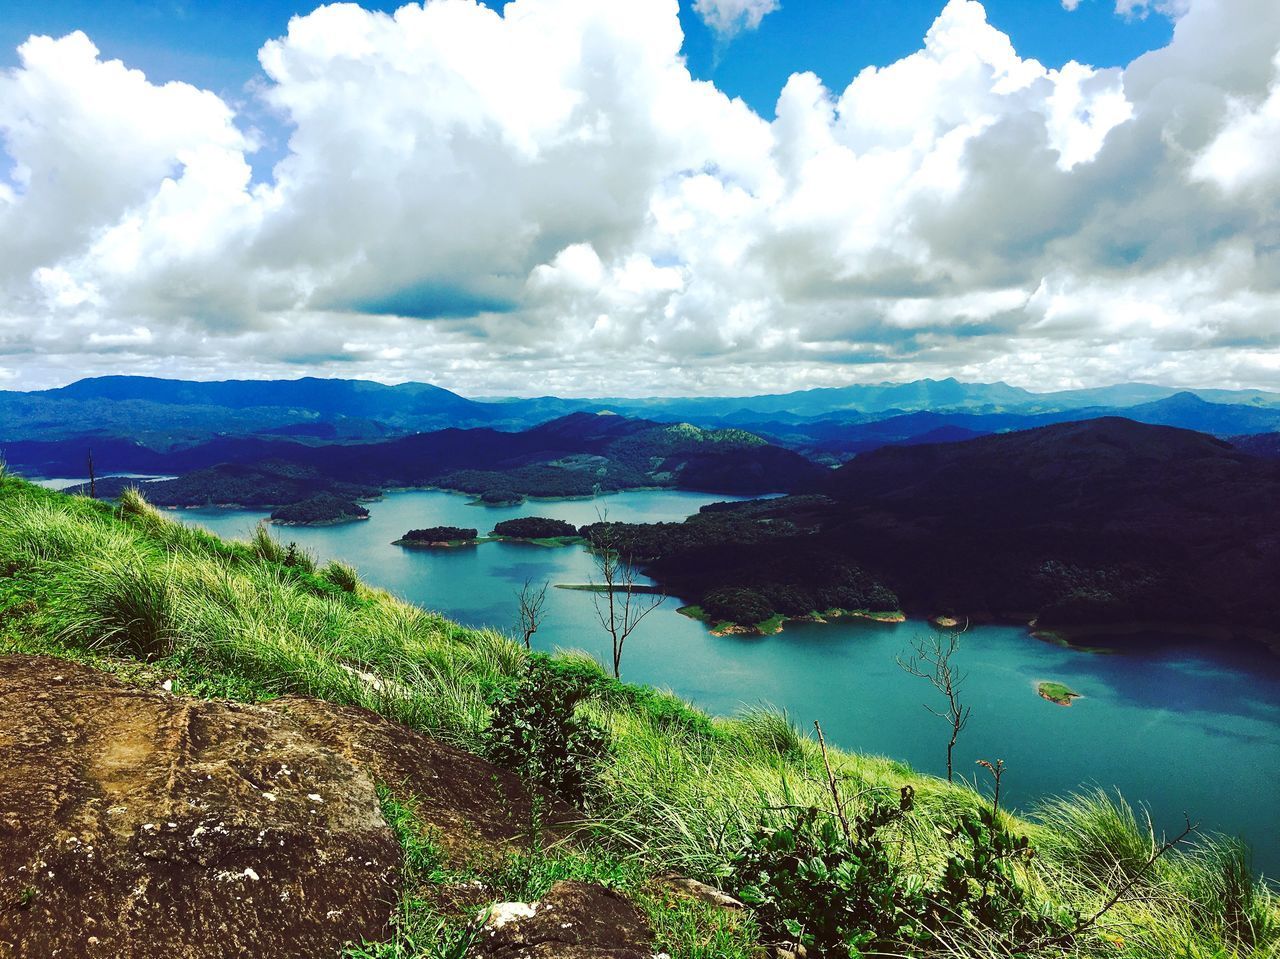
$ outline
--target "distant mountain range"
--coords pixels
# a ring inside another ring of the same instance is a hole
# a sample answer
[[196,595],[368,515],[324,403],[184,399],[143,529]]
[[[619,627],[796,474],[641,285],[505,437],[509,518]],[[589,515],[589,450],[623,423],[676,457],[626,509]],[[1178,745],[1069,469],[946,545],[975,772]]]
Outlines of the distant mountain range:
[[[1046,424],[1034,417],[1093,418],[1121,411],[1130,418],[1208,430],[1223,435],[1273,431],[1280,422],[1280,394],[1251,390],[1185,390],[1140,384],[1038,394],[1002,383],[975,384],[949,379],[845,387],[749,397],[468,399],[430,384],[410,383],[391,386],[368,381],[306,378],[296,380],[200,382],[139,377],[113,376],[85,379],[59,389],[31,392],[0,392],[0,443],[93,436],[132,440],[159,449],[190,445],[221,435],[287,435],[312,442],[357,441],[455,427],[522,429],[572,413],[610,411],[637,418],[667,422],[686,421],[702,427],[734,426],[781,437],[800,429],[796,442],[857,452],[859,436],[819,424],[858,425],[926,411],[963,417],[931,422],[929,429],[954,427],[984,433]],[[845,438],[854,445],[847,449],[838,446]]]

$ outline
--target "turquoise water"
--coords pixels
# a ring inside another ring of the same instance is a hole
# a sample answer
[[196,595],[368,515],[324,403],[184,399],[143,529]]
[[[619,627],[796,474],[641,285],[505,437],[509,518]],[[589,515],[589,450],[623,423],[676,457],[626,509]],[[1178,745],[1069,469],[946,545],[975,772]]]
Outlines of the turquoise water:
[[[1280,658],[1255,647],[1220,648],[1180,638],[1150,636],[1110,655],[1074,651],[1036,641],[1021,627],[979,625],[964,635],[956,663],[968,673],[963,696],[974,712],[957,746],[956,770],[969,777],[978,759],[1007,761],[1006,790],[1012,804],[1028,809],[1038,798],[1091,786],[1120,789],[1131,802],[1148,805],[1158,826],[1177,832],[1184,811],[1210,829],[1242,835],[1254,846],[1257,869],[1280,875]],[[671,597],[641,625],[624,650],[623,678],[669,688],[714,713],[730,714],[744,704],[769,703],[785,708],[802,729],[819,719],[828,738],[847,748],[894,757],[924,771],[945,774],[946,725],[923,708],[937,701],[925,682],[907,675],[894,662],[929,626],[925,622],[788,624],[783,634],[768,638],[717,637],[675,611],[680,602]],[[321,559],[340,558],[356,566],[366,581],[467,624],[512,628],[516,614],[515,594],[523,582],[584,583],[592,574],[591,558],[584,550],[499,543],[452,550],[407,550],[389,544],[410,528],[446,524],[489,529],[500,519],[538,514],[586,524],[604,507],[612,520],[649,522],[679,520],[720,497],[669,491],[623,493],[591,501],[560,501],[499,508],[470,506],[466,497],[435,491],[393,493],[371,506],[370,520],[336,527],[277,529],[276,534],[313,550]],[[538,649],[581,648],[607,663],[610,647],[594,616],[591,593],[550,589],[545,624],[533,640]],[[234,510],[181,510],[179,516],[225,536],[246,537],[265,513]],[[1047,678],[1063,682],[1085,696],[1068,709],[1038,698],[1034,683]]]

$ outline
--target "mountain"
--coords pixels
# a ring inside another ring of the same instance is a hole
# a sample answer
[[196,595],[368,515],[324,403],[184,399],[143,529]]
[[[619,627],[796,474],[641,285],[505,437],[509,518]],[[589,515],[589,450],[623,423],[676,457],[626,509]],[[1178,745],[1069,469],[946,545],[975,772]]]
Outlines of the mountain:
[[396,386],[367,381],[306,377],[294,380],[239,380],[203,382],[128,376],[107,376],[80,380],[68,386],[38,394],[53,399],[125,401],[136,400],[175,406],[215,406],[233,409],[276,407],[306,411],[323,418],[359,417],[390,422],[405,418],[439,416],[493,418],[487,407],[434,385],[410,382]]
[[1280,429],[1280,406],[1257,406],[1235,403],[1211,403],[1192,391],[1183,391],[1160,400],[1126,408],[1122,412],[1126,418],[1150,424],[1175,426],[1221,436],[1263,432]]
[[[326,485],[336,483],[369,488],[440,486],[476,493],[553,496],[589,495],[597,491],[653,486],[748,494],[812,489],[825,479],[825,470],[792,451],[776,447],[758,436],[739,430],[706,430],[687,424],[667,424],[603,414],[576,413],[528,430],[508,433],[487,428],[439,430],[376,443],[317,445],[261,436],[221,438],[185,449],[158,451],[132,445],[111,448],[120,458],[94,453],[100,471],[189,474],[154,488],[165,504],[235,503],[281,505],[322,491],[349,497],[360,494]],[[13,463],[36,462],[55,474],[84,464],[78,444],[13,444]],[[263,483],[270,492],[245,501],[239,498],[253,480],[231,468],[255,467],[299,477],[299,484]]]
[[1090,407],[1041,413],[946,411],[927,410],[848,422],[839,419],[839,414],[828,414],[814,420],[785,423],[773,421],[753,422],[748,418],[741,419],[742,426],[821,462],[842,462],[863,453],[886,446],[959,441],[983,435],[1035,428],[1060,423],[1119,416],[1144,423],[1190,429],[1223,437],[1280,429],[1280,407],[1253,406],[1242,403],[1211,403],[1187,390],[1158,400],[1128,407]]
[[225,437],[285,437],[313,444],[367,443],[420,432],[485,427],[515,432],[575,413],[611,412],[652,422],[689,423],[704,429],[736,428],[762,435],[823,462],[836,463],[885,444],[919,441],[939,429],[951,429],[935,436],[956,438],[1110,415],[1231,435],[1262,432],[1280,427],[1280,394],[1218,390],[1186,391],[1139,384],[1053,393],[1035,393],[1002,383],[977,384],[948,379],[828,388],[752,397],[618,398],[578,399],[551,397],[474,400],[426,383],[383,384],[357,380],[306,378],[296,380],[199,382],[142,377],[113,376],[85,379],[58,389],[25,393],[0,391],[0,445],[84,440],[66,450],[82,463],[90,446],[135,442],[161,453],[187,449]]
[[[1031,619],[1047,626],[1171,620],[1272,629],[1275,587],[1280,568],[1280,463],[1258,459],[1206,434],[1107,417],[944,444],[885,447],[859,456],[829,475],[824,497],[794,497],[757,505],[726,505],[652,539],[646,551],[653,575],[680,595],[703,597],[715,590],[746,585],[780,610],[790,591],[805,591],[817,556],[886,586],[914,611]],[[759,554],[755,565],[744,560],[743,551]]]
[[1189,390],[1144,384],[1126,384],[1090,389],[1038,393],[1003,383],[963,383],[951,377],[942,380],[924,379],[910,382],[823,388],[762,396],[650,399],[603,399],[594,401],[621,412],[636,411],[651,417],[673,415],[693,419],[733,419],[743,426],[790,416],[803,420],[821,417],[861,417],[926,411],[947,412],[1036,414],[1094,409],[1118,410],[1155,402],[1186,392],[1212,403],[1280,409],[1280,394],[1254,390]]

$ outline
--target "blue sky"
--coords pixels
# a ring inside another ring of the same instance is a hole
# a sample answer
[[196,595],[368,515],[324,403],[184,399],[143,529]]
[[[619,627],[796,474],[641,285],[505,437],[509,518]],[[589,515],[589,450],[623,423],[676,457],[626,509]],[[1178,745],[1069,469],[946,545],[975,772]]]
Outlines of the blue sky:
[[[233,99],[242,95],[244,84],[261,73],[255,56],[265,39],[283,34],[291,15],[309,13],[319,4],[276,0],[7,0],[0,7],[0,65],[13,66],[16,46],[34,32],[57,36],[79,29],[85,31],[105,55],[143,70],[154,81],[183,80]],[[842,89],[864,65],[884,66],[914,51],[943,6],[942,0],[787,0],[764,20],[759,30],[740,33],[729,44],[718,40],[684,0],[681,11],[686,54],[692,72],[700,79],[712,79],[724,92],[744,98],[759,114],[771,116],[779,92],[790,73],[810,69],[834,89]],[[1009,35],[1020,53],[1054,67],[1073,59],[1096,66],[1123,66],[1140,54],[1168,43],[1173,24],[1164,16],[1119,17],[1105,0],[1084,0],[1074,12],[1065,11],[1057,0],[990,0],[985,4],[991,23]],[[403,3],[365,1],[363,7],[391,12]],[[501,10],[503,0],[487,0],[487,5]]]

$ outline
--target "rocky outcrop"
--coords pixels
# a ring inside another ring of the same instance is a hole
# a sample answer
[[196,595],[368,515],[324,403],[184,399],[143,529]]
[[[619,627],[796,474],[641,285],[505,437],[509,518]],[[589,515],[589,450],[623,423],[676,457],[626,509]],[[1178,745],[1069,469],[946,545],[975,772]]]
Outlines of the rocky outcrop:
[[545,897],[534,903],[501,903],[494,906],[473,944],[472,953],[479,959],[653,959],[652,933],[645,919],[633,905],[618,894],[599,885],[563,880],[554,885]]
[[174,959],[238,956],[272,959],[336,956],[345,942],[385,939],[398,893],[402,851],[382,817],[374,786],[380,780],[415,798],[418,816],[439,835],[450,858],[494,853],[527,831],[529,800],[515,776],[366,711],[292,697],[260,707],[196,700],[129,686],[106,674],[55,658],[0,656],[0,957]]

